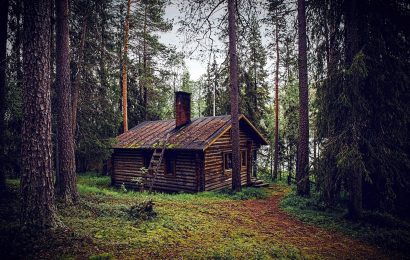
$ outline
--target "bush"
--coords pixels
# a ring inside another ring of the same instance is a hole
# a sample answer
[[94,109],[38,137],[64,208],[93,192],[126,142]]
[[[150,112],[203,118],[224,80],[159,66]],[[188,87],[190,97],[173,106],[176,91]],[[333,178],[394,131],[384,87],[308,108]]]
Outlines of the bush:
[[154,203],[151,198],[149,200],[135,204],[130,207],[127,212],[130,219],[139,221],[142,220],[150,220],[154,219],[157,215],[157,214],[154,210]]

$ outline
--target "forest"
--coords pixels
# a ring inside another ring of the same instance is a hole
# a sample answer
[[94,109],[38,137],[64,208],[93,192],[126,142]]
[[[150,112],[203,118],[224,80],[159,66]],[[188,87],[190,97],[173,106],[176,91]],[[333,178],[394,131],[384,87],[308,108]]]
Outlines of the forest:
[[[405,0],[80,0],[0,0],[0,258],[5,259],[299,259],[319,258],[404,259],[409,258],[410,238],[410,152],[410,3]],[[191,93],[191,118],[231,115],[232,188],[193,194],[141,191],[112,186],[112,154],[119,135],[146,121],[175,119],[175,94],[178,90]],[[257,152],[256,175],[270,186],[261,188],[241,186],[241,160],[239,118],[244,114],[269,142]]]

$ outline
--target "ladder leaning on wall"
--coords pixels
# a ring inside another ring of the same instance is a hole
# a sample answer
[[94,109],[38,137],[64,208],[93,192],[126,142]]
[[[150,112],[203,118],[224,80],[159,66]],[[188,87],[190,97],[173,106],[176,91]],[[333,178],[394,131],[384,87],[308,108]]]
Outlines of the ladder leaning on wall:
[[170,134],[171,133],[168,133],[161,146],[161,143],[159,143],[159,147],[154,149],[153,155],[152,155],[148,169],[148,173],[151,177],[152,176],[150,185],[149,190],[149,192],[151,192],[156,179],[159,168],[163,159],[166,147]]

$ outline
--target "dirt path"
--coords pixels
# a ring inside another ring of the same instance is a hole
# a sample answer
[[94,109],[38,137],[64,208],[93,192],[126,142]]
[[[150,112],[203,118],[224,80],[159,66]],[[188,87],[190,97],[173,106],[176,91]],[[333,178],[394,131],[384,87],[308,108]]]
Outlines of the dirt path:
[[339,233],[327,230],[299,221],[282,210],[279,206],[281,200],[286,194],[284,187],[272,186],[272,196],[265,200],[261,200],[245,201],[240,204],[242,206],[241,210],[244,214],[248,215],[257,230],[263,234],[276,237],[282,242],[291,244],[310,255],[316,258],[345,259],[384,259],[389,258],[377,248]]

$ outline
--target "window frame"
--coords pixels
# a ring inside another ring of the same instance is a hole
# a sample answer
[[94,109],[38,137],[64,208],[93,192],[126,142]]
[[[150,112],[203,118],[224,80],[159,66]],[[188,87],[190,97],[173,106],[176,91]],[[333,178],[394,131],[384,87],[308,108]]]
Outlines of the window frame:
[[[232,152],[228,151],[227,152],[223,152],[223,159],[222,157],[223,162],[223,166],[224,172],[223,170],[224,174],[226,172],[231,172],[232,170]],[[227,167],[227,163],[229,166],[229,161],[228,163],[227,159],[229,160],[230,158],[230,168]]]

